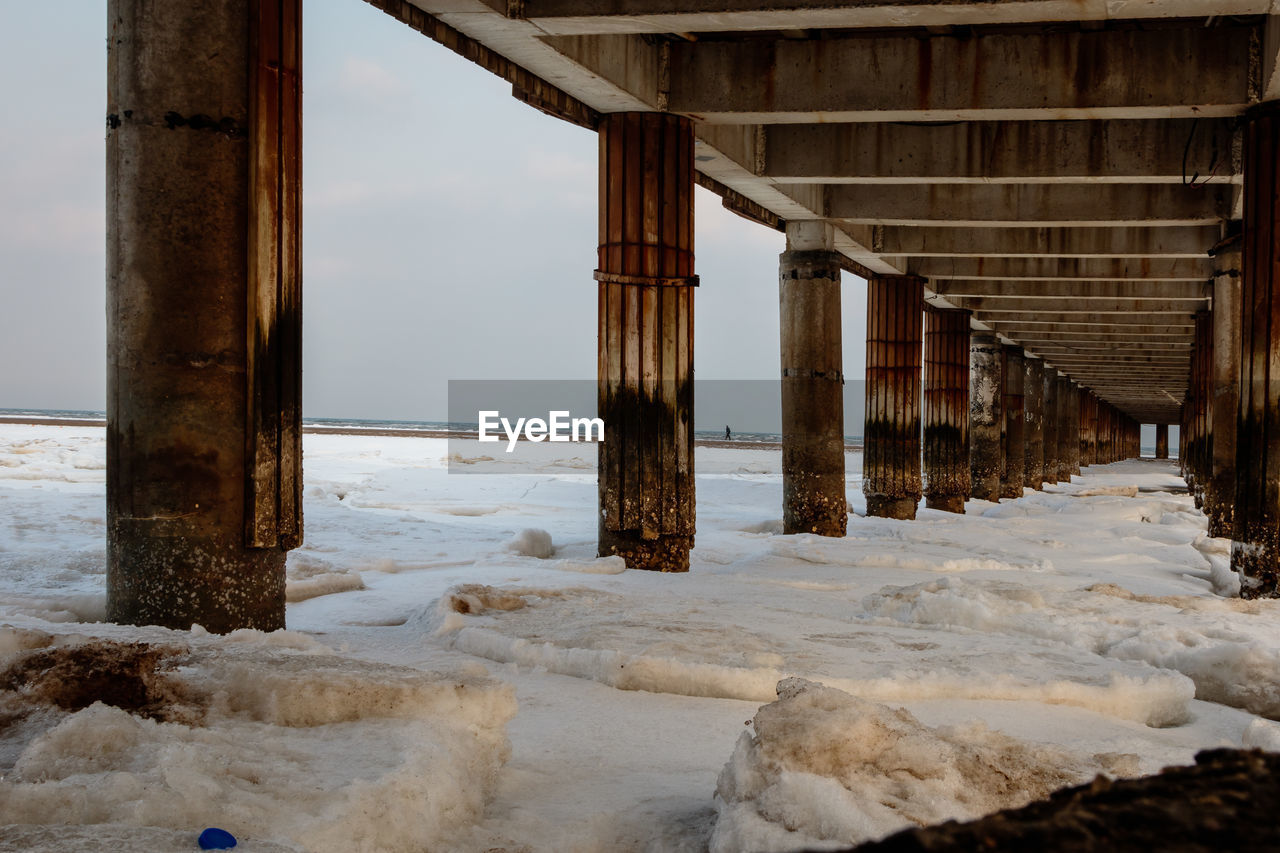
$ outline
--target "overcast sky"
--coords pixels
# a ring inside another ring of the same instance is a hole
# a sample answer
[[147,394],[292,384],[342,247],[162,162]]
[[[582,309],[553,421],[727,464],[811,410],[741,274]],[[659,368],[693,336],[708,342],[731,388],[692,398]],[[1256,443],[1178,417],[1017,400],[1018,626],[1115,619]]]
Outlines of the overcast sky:
[[[304,410],[308,416],[432,419],[443,416],[448,379],[595,377],[596,135],[544,115],[510,97],[510,86],[359,0],[307,0],[304,37]],[[68,0],[62,3],[0,3],[0,78],[5,81],[10,119],[0,127],[0,296],[0,408],[105,408],[104,220],[105,0]],[[778,374],[777,255],[783,248],[783,235],[725,213],[716,197],[698,189],[696,220],[697,292],[696,363],[699,378],[776,378]],[[865,290],[861,280],[845,276],[846,373],[861,379],[865,357]]]

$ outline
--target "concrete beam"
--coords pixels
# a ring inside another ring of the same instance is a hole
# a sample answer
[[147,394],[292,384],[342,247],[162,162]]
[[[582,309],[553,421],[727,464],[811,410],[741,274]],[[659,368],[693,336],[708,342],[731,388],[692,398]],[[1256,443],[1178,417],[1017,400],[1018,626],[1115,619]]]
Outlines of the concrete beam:
[[1132,300],[1094,301],[1063,300],[1059,302],[1046,300],[1027,300],[1025,304],[1015,300],[1003,300],[978,297],[970,299],[947,299],[956,307],[961,307],[990,316],[998,322],[1002,315],[1020,315],[1028,319],[1046,322],[1074,322],[1092,325],[1150,325],[1190,319],[1196,308],[1179,304],[1157,305]]
[[[1267,13],[1271,0],[1142,0],[1021,0],[1015,3],[959,2],[952,0],[788,0],[784,4],[767,0],[555,0],[523,0],[523,15],[545,33],[564,35],[600,33],[688,33],[736,30],[787,30],[829,28],[861,28],[934,27],[1001,23],[1169,18],[1201,18],[1219,15],[1250,15]],[[425,8],[457,6],[456,0],[416,0]],[[509,4],[491,2],[494,8],[509,8]]]
[[942,226],[881,226],[875,228],[871,247],[887,256],[943,257],[1027,257],[1042,258],[1065,257],[1129,257],[1205,258],[1209,247],[1217,243],[1221,235],[1219,225],[1171,227],[1132,227],[1000,228],[986,227],[958,228]]
[[1124,364],[1186,368],[1189,363],[1189,353],[1184,353],[1180,356],[1171,355],[1165,356],[1158,353],[1151,353],[1144,355],[1110,355],[1093,357],[1081,354],[1073,354],[1061,351],[1057,352],[1047,349],[1041,349],[1036,353],[1064,370],[1072,366],[1103,364]]
[[1103,298],[1205,300],[1211,295],[1211,285],[1200,281],[1170,281],[1157,283],[1146,281],[1017,280],[995,281],[965,279],[931,280],[930,287],[937,295],[947,297],[977,297],[1043,299],[1090,299]]
[[1190,180],[1239,181],[1241,166],[1238,138],[1229,119],[1127,120],[1087,121],[991,121],[944,124],[905,124],[873,122],[849,124],[775,125],[762,128],[763,143],[756,155],[763,176],[780,181],[819,181],[825,183],[926,183],[936,181],[968,183],[1142,182],[1182,184]]
[[[822,205],[825,217],[852,223],[893,225],[948,224],[955,226],[1057,226],[1084,225],[1133,226],[1215,225],[1231,218],[1234,197],[1229,185],[1186,187],[1178,185],[965,185],[941,184],[929,185],[893,185],[826,185]],[[777,188],[797,199],[806,198],[812,190],[805,185],[779,184]]]
[[[1203,26],[1199,21],[1193,27],[1138,30],[1007,32],[930,37],[876,34],[817,39],[762,39],[676,43],[662,49],[669,58],[667,108],[711,122],[745,123],[1125,118],[1219,117],[1240,114],[1251,102],[1250,43],[1257,29],[1250,25]],[[578,44],[579,57],[596,53]],[[550,39],[555,48],[571,39]]]
[[1147,282],[1166,281],[1204,283],[1212,277],[1215,263],[1206,256],[1202,259],[1129,259],[1095,258],[1091,259],[989,258],[886,258],[889,262],[907,267],[911,273],[934,279],[1016,280],[1064,280],[1110,282],[1122,280]]
[[998,331],[1008,336],[1021,336],[1032,337],[1045,336],[1062,337],[1079,342],[1101,342],[1124,343],[1132,341],[1154,344],[1177,343],[1189,345],[1192,339],[1193,324],[1189,322],[1172,326],[1166,322],[1144,326],[1128,326],[1122,329],[1107,330],[1085,329],[1074,323],[1053,323],[1023,318],[1007,318],[1000,320],[992,320],[991,325]]

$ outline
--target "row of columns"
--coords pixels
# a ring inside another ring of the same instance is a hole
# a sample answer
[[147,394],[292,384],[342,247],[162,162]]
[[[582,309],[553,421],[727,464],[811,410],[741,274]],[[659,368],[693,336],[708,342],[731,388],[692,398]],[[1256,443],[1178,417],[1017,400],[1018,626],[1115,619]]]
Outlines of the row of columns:
[[[110,0],[107,160],[108,432],[107,516],[109,617],[112,621],[225,630],[283,626],[285,553],[301,541],[300,0],[201,0],[180,4]],[[606,115],[600,123],[600,220],[598,266],[599,413],[608,426],[599,466],[600,554],[621,554],[633,568],[687,570],[695,529],[693,434],[693,128],[688,118],[651,112]],[[933,507],[959,512],[969,496],[995,500],[1070,478],[1080,467],[1138,455],[1138,424],[1039,360],[970,328],[967,313],[924,307],[922,278],[878,275],[869,281],[864,486],[869,514],[910,519],[922,494]],[[1245,116],[1245,226],[1238,263],[1225,262],[1217,281],[1240,281],[1239,309],[1221,294],[1214,300],[1223,320],[1203,325],[1202,339],[1241,353],[1234,398],[1220,358],[1199,364],[1186,463],[1201,500],[1235,539],[1232,562],[1247,576],[1246,594],[1275,594],[1280,553],[1280,371],[1268,372],[1273,353],[1280,351],[1280,246],[1277,109],[1267,104]],[[838,256],[824,225],[790,226],[781,266],[785,524],[787,531],[842,535],[846,525]]]

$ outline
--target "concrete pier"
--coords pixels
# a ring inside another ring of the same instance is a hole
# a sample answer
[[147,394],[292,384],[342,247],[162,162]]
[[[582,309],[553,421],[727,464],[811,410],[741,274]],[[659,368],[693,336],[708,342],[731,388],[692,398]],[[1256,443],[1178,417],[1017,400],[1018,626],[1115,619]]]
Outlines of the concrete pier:
[[1049,365],[1044,369],[1042,404],[1044,413],[1042,475],[1044,484],[1054,484],[1058,483],[1059,419],[1058,390],[1058,371]]
[[600,170],[598,280],[599,315],[598,412],[606,424],[606,437],[599,450],[599,555],[623,555],[628,567],[671,572],[687,571],[695,532],[693,379],[694,278],[693,255],[693,134],[688,118],[660,113],[615,113],[602,118],[599,128]]
[[970,497],[969,432],[970,312],[962,309],[943,309],[927,306],[924,315],[923,419],[924,423],[924,491],[927,507],[963,514],[965,501]]
[[1244,206],[1242,254],[1240,398],[1237,425],[1235,515],[1231,566],[1243,576],[1241,595],[1247,598],[1280,596],[1280,372],[1271,368],[1280,349],[1280,325],[1273,321],[1280,309],[1280,177],[1280,102],[1271,101],[1248,112],[1244,125]]
[[1155,458],[1160,459],[1169,459],[1169,424],[1156,424],[1156,443]]
[[1074,452],[1078,452],[1078,439],[1073,431],[1074,417],[1073,412],[1075,407],[1070,379],[1061,373],[1056,381],[1057,411],[1057,437],[1058,441],[1057,460],[1058,467],[1057,476],[1058,482],[1070,483],[1073,471],[1071,457]]
[[974,330],[970,338],[970,446],[971,496],[976,499],[998,501],[1000,497],[1003,462],[1003,450],[1001,438],[1003,419],[1001,408],[1002,398],[1003,354],[1001,345],[996,335],[989,332]]
[[867,377],[864,440],[864,488],[868,515],[900,519],[914,519],[921,494],[921,369],[924,280],[915,276],[872,276],[868,281]]
[[1040,358],[1024,357],[1024,486],[1041,491],[1043,487],[1044,415],[1043,409],[1044,365]]
[[1206,507],[1209,536],[1230,538],[1233,532],[1236,479],[1236,422],[1240,393],[1241,287],[1241,238],[1237,235],[1217,245],[1212,252],[1216,265],[1213,287],[1212,333],[1214,358],[1211,366],[1210,413],[1212,437]]
[[108,378],[107,409],[107,617],[114,622],[227,631],[242,628],[274,630],[284,626],[285,552],[301,540],[300,349],[301,315],[300,238],[300,3],[295,0],[196,0],[179,4],[111,0],[108,7],[107,244]]
[[1069,391],[1067,405],[1067,417],[1069,424],[1069,435],[1066,442],[1067,466],[1069,475],[1081,475],[1081,444],[1080,440],[1081,430],[1081,388],[1074,382],[1068,382]]
[[1023,494],[1025,475],[1025,427],[1024,400],[1025,364],[1023,349],[1006,345],[1003,349],[1002,414],[1004,419],[1001,490],[999,495],[1003,498],[1020,498]]
[[1213,327],[1212,316],[1209,311],[1198,311],[1194,319],[1194,336],[1195,344],[1193,348],[1187,412],[1187,446],[1186,479],[1197,508],[1203,508],[1207,481],[1211,470],[1212,442],[1211,410],[1209,403],[1210,380],[1213,349]]
[[840,302],[841,256],[830,248],[830,227],[820,223],[801,222],[788,226],[788,250],[781,255],[779,282],[783,467],[784,533],[814,533],[827,536],[844,536],[847,523],[843,407],[843,361]]

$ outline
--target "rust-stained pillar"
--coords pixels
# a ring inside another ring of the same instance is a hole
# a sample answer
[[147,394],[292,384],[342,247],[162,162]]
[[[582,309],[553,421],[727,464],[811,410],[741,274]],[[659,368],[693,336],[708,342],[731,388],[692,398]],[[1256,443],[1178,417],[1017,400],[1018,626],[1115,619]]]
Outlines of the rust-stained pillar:
[[1206,510],[1209,536],[1228,538],[1232,535],[1235,499],[1237,414],[1239,399],[1241,322],[1240,303],[1241,290],[1240,259],[1241,238],[1237,235],[1219,244],[1211,253],[1215,260],[1215,274],[1213,284],[1213,359],[1211,371],[1210,407],[1213,430]]
[[969,346],[970,312],[962,309],[949,309],[926,306],[924,316],[923,418],[924,422],[924,490],[927,507],[962,514],[970,491],[969,446]]
[[1040,491],[1043,487],[1043,444],[1044,440],[1043,385],[1044,363],[1042,359],[1027,356],[1024,360],[1025,366],[1023,389],[1024,393],[1024,486]]
[[1065,374],[1059,374],[1056,383],[1057,402],[1056,407],[1058,449],[1057,450],[1057,478],[1058,482],[1071,483],[1072,467],[1070,459],[1072,447],[1077,443],[1072,431],[1072,413],[1071,382]]
[[1058,421],[1057,370],[1046,364],[1044,371],[1042,401],[1044,415],[1042,471],[1044,484],[1056,484],[1058,480],[1058,467],[1057,456],[1059,443],[1058,438]]
[[1280,162],[1280,102],[1272,101],[1249,110],[1244,119],[1244,208],[1242,253],[1240,394],[1236,438],[1236,490],[1232,567],[1242,575],[1241,597],[1249,598],[1280,596],[1280,370],[1273,369],[1280,354]]
[[693,197],[693,133],[688,118],[660,113],[617,113],[604,116],[599,127],[599,161],[598,340],[598,411],[606,426],[606,437],[599,447],[599,555],[622,555],[630,568],[678,572],[687,570],[695,532],[693,377],[694,306]]
[[1000,496],[1004,498],[1020,498],[1023,494],[1025,475],[1025,426],[1024,403],[1025,360],[1023,350],[1015,346],[1005,346],[1003,353],[1002,412],[1004,420],[1003,443],[1003,466]]
[[1081,397],[1080,386],[1074,382],[1068,381],[1065,402],[1066,406],[1065,419],[1067,423],[1068,431],[1065,442],[1066,466],[1068,477],[1081,474],[1080,433],[1080,403]]
[[1192,355],[1189,416],[1190,426],[1187,449],[1188,458],[1186,479],[1197,508],[1203,508],[1209,461],[1211,457],[1211,428],[1209,420],[1208,390],[1212,356],[1212,319],[1210,311],[1202,310],[1195,313],[1194,340]]
[[1169,459],[1169,424],[1156,424],[1156,446],[1155,459]]
[[301,540],[301,317],[300,202],[301,177],[300,0],[195,0],[179,3],[109,0],[108,9],[107,224],[107,616],[111,621],[225,632],[241,628],[270,630],[284,627],[285,554]]
[[781,256],[779,282],[783,468],[784,532],[842,536],[846,533],[847,513],[843,416],[843,363],[840,304],[841,256],[831,248],[830,226],[815,222],[788,223],[787,250]]
[[915,276],[874,276],[868,280],[868,315],[863,487],[868,515],[913,520],[922,491],[920,426],[922,329],[923,319],[923,279]]
[[[1075,416],[1077,420],[1078,434],[1078,445],[1077,452],[1078,468],[1087,467],[1090,463],[1088,453],[1088,391],[1083,386],[1075,386],[1076,408]],[[1081,473],[1078,469],[1075,473]]]
[[1002,347],[995,332],[973,330],[970,339],[970,447],[971,495],[978,500],[999,501],[1003,463],[1003,450],[1001,439],[1003,420],[1001,410],[1003,363]]

